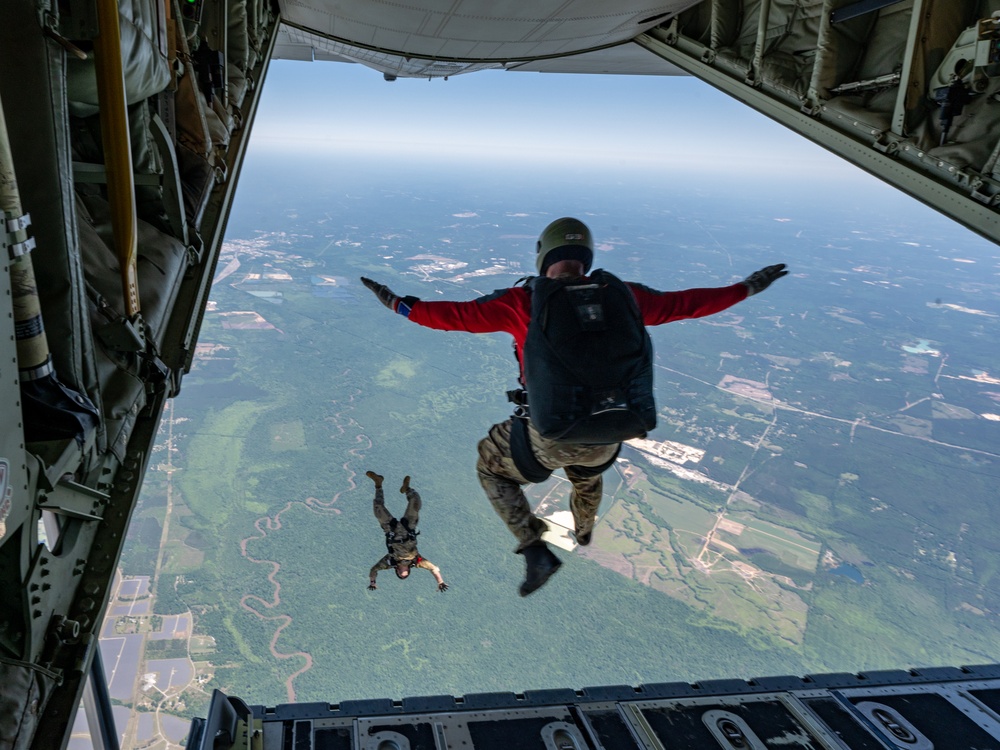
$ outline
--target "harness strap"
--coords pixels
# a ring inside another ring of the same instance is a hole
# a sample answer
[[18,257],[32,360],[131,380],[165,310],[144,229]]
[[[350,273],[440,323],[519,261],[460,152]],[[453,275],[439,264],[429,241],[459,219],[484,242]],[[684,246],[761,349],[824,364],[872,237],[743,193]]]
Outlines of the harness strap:
[[[394,545],[410,541],[416,541],[417,537],[420,533],[417,529],[411,529],[405,522],[397,522],[393,518],[392,530],[385,532],[385,540],[388,553],[392,554]],[[405,537],[401,539],[396,539],[396,527],[401,526],[407,533]]]
[[520,474],[531,483],[537,483],[542,482],[549,478],[553,470],[547,468],[538,461],[531,447],[527,420],[522,418],[514,418],[512,421],[510,441],[511,457]]
[[400,562],[404,562],[408,563],[411,567],[419,565],[424,559],[419,555],[413,558],[406,560],[398,560],[393,556],[389,555],[388,565],[391,567],[396,567]]

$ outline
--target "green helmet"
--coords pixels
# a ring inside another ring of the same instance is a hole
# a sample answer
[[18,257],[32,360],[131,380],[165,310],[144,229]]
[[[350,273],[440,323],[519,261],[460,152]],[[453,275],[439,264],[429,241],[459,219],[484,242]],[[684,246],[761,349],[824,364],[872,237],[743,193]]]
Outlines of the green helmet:
[[564,217],[549,224],[542,232],[537,243],[536,265],[540,275],[544,275],[548,267],[554,263],[563,260],[578,260],[584,263],[584,274],[590,270],[593,259],[593,240],[589,228],[580,220],[569,217]]

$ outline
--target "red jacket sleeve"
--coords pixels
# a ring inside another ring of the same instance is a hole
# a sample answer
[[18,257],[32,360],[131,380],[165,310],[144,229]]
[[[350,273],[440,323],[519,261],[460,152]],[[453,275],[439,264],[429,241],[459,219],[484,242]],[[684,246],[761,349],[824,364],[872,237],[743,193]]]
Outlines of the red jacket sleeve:
[[520,346],[523,342],[530,316],[530,300],[525,289],[520,286],[501,290],[475,300],[462,302],[434,301],[415,301],[408,317],[410,321],[432,329],[476,333],[507,332],[514,336]]
[[[530,296],[524,287],[512,287],[471,301],[459,302],[417,300],[412,306],[408,320],[432,329],[476,333],[506,332],[513,335],[518,353],[523,350],[530,314]],[[691,289],[682,291],[660,292],[640,284],[628,283],[636,299],[645,325],[657,325],[673,321],[707,316],[721,311],[747,298],[748,290],[744,284],[737,283],[727,287]]]
[[629,282],[628,284],[636,298],[645,326],[657,325],[674,321],[708,316],[720,312],[745,299],[748,295],[748,288],[741,282],[726,287],[710,288],[698,288],[679,291],[659,292],[643,285]]

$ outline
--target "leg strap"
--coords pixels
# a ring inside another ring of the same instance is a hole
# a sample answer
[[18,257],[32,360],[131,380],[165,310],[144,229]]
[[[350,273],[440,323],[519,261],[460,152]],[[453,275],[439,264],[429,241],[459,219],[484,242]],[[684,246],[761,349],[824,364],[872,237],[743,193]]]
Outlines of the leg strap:
[[523,477],[533,484],[545,481],[551,475],[552,471],[541,464],[537,459],[531,447],[527,419],[513,418],[511,422],[511,432],[510,443],[511,457],[517,469]]

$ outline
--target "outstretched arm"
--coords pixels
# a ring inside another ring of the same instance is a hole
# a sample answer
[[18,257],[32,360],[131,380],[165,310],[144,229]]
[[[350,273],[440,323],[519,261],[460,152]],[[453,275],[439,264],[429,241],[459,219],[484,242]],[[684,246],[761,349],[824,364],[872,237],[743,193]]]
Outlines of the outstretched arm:
[[376,581],[378,572],[389,568],[389,555],[385,555],[371,568],[369,576],[370,580],[368,590],[373,591],[377,589]]
[[686,290],[661,292],[638,283],[629,283],[646,325],[657,325],[678,320],[698,318],[718,313],[747,298],[766,289],[774,281],[788,274],[785,264],[775,264],[755,272],[741,282],[726,287],[690,289]]
[[518,337],[526,329],[530,315],[530,298],[522,286],[497,291],[470,301],[455,302],[449,301],[416,301],[409,317],[411,321],[432,329],[476,333],[506,332]]
[[434,577],[438,587],[438,590],[443,593],[449,589],[449,585],[445,583],[438,567],[426,559],[422,558],[416,567],[417,567],[429,570]]
[[679,291],[658,291],[637,283],[628,283],[637,301],[645,325],[658,325],[675,321],[703,317],[718,313],[745,299],[748,295],[748,288],[744,283],[740,282],[726,287],[710,288],[698,288]]
[[470,301],[424,301],[414,296],[400,297],[385,286],[363,276],[361,282],[375,294],[379,301],[389,309],[408,318],[413,322],[432,329],[476,333],[509,332],[516,336],[526,328],[530,312],[530,302],[524,288],[503,289]]

